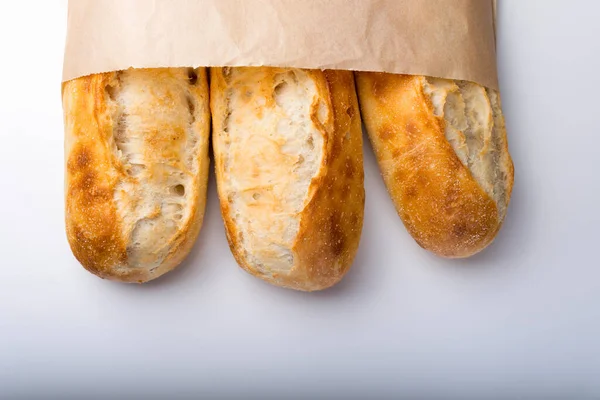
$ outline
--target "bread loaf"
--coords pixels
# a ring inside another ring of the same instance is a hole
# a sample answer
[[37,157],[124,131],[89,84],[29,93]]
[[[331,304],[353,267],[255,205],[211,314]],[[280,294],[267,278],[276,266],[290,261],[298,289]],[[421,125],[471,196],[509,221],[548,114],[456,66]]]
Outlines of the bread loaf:
[[210,122],[206,69],[166,68],[162,69],[138,69],[87,76],[63,84],[63,101],[65,128],[66,188],[66,231],[73,254],[86,269],[100,277],[123,282],[147,282],[171,270],[183,260],[191,249],[201,227],[205,208],[208,166],[208,145]]
[[513,164],[509,153],[499,93],[474,83],[416,76],[356,72],[357,85],[362,114],[386,184],[398,212],[409,232],[422,247],[444,257],[468,257],[480,251],[492,242],[503,222],[511,196],[514,175]]
[[213,141],[219,197],[229,243],[236,260],[246,271],[273,284],[304,291],[324,290],[338,282],[350,267],[358,247],[363,221],[364,197],[361,125],[352,72],[320,71],[262,67],[258,68],[211,68],[211,107],[213,119]]

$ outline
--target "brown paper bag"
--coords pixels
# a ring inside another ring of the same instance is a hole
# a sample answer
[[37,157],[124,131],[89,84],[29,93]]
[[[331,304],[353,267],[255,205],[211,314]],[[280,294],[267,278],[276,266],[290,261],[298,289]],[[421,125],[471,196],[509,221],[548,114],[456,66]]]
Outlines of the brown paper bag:
[[176,0],[70,0],[63,77],[64,81],[88,74],[135,68],[199,66],[272,66],[325,69],[340,69],[415,74],[473,81],[492,88],[498,88],[496,64],[494,20],[495,0]]

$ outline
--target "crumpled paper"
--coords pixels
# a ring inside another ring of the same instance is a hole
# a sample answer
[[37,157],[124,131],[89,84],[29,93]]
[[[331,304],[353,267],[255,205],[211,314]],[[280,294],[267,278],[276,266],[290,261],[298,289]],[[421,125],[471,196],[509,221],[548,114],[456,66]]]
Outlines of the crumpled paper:
[[135,68],[198,66],[273,66],[318,69],[337,69],[414,74],[473,81],[492,88],[498,88],[495,45],[494,0],[179,0],[70,0],[63,75],[63,81],[95,73]]

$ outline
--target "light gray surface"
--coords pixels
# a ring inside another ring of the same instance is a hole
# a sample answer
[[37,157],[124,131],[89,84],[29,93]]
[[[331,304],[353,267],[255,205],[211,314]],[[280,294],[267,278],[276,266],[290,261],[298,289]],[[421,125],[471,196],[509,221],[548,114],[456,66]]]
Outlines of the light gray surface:
[[3,55],[0,106],[1,257],[0,266],[0,398],[40,398],[123,395],[150,398],[177,398],[199,392],[220,399],[242,394],[247,398],[293,397],[368,398],[390,397],[479,399],[496,398],[539,398],[592,399],[600,396],[600,282],[598,198],[600,194],[599,155],[600,22],[598,1],[501,0],[499,14],[499,55],[501,83],[511,151],[516,165],[516,187],[506,223],[495,244],[484,253],[468,261],[443,261],[425,253],[413,242],[398,219],[381,180],[370,147],[366,145],[366,218],[361,247],[354,267],[340,285],[324,293],[302,294],[271,287],[239,270],[229,252],[218,209],[214,180],[210,184],[206,221],[195,250],[184,266],[159,281],[140,287],[104,282],[81,269],[71,255],[63,231],[63,143],[60,85],[66,1],[1,2],[0,41]]

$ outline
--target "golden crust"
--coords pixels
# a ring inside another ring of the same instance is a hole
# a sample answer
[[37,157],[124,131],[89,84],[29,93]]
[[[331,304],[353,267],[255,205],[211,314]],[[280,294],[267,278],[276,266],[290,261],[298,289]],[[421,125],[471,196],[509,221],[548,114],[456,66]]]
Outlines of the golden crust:
[[[378,73],[357,73],[356,77],[362,114],[387,187],[399,214],[409,232],[422,247],[440,256],[452,258],[467,257],[480,251],[492,242],[501,225],[503,216],[499,215],[497,204],[480,186],[473,177],[468,167],[463,164],[446,138],[444,118],[435,115],[432,101],[424,91],[424,77]],[[502,154],[500,168],[506,171],[505,193],[509,200],[511,194],[514,173],[506,142],[506,134],[502,125],[500,134],[504,140],[500,150]]]
[[[311,110],[311,118],[315,125],[319,125],[325,139],[322,162],[308,189],[309,199],[299,215],[299,228],[292,247],[295,263],[288,272],[276,271],[266,273],[251,262],[240,241],[239,229],[232,215],[232,207],[227,198],[223,183],[230,178],[225,171],[223,152],[219,145],[219,136],[224,135],[223,123],[227,118],[227,96],[229,85],[222,68],[211,68],[211,107],[213,118],[213,141],[219,197],[229,245],[238,264],[249,273],[275,285],[302,291],[313,291],[325,289],[339,282],[349,269],[357,251],[362,230],[365,198],[362,147],[362,135],[360,117],[352,73],[345,71],[307,71],[317,84],[318,96],[330,108],[329,119],[320,124],[316,107]],[[260,74],[272,77],[277,74],[285,73],[287,69],[273,68],[261,68]],[[263,113],[262,109],[255,112]]]
[[102,277],[109,277],[112,266],[126,263],[127,257],[125,241],[121,234],[120,223],[116,215],[116,209],[113,199],[113,193],[118,177],[114,170],[112,156],[106,144],[107,138],[112,136],[112,122],[108,116],[107,104],[104,100],[105,87],[112,78],[111,74],[102,74],[78,79],[65,83],[63,87],[63,105],[65,110],[66,150],[67,161],[66,178],[66,221],[67,235],[73,254],[86,269]]
[[365,198],[361,122],[352,72],[327,70],[322,73],[322,96],[330,99],[333,108],[334,128],[328,144],[325,157],[326,163],[318,179],[313,180],[314,195],[303,212],[300,224],[300,230],[295,243],[295,251],[300,257],[299,267],[292,270],[289,276],[284,277],[287,286],[308,290],[315,290],[327,288],[339,282],[349,269],[357,251],[362,231]]
[[[114,131],[118,122],[113,120],[108,98],[110,89],[117,81],[117,72],[92,75],[65,82],[62,88],[65,130],[65,159],[66,163],[65,180],[66,233],[73,254],[88,271],[102,278],[116,281],[141,283],[154,279],[171,270],[181,262],[190,251],[202,225],[206,195],[208,160],[207,152],[210,118],[208,107],[208,91],[206,71],[202,69],[197,70],[197,89],[190,89],[196,94],[199,103],[205,102],[204,107],[196,107],[196,132],[200,137],[199,158],[192,162],[197,163],[198,172],[193,185],[189,189],[194,200],[190,207],[189,216],[182,224],[175,236],[168,239],[168,250],[158,266],[151,268],[141,265],[131,265],[127,249],[131,244],[131,229],[126,228],[123,218],[119,216],[115,194],[120,184],[126,183],[134,187],[145,185],[129,175],[115,148]],[[147,140],[148,151],[153,147],[163,147],[169,152],[173,145],[158,135]],[[149,79],[161,79],[160,73],[179,74],[184,72],[174,70],[144,70]],[[165,103],[162,111],[169,108],[169,104]]]

